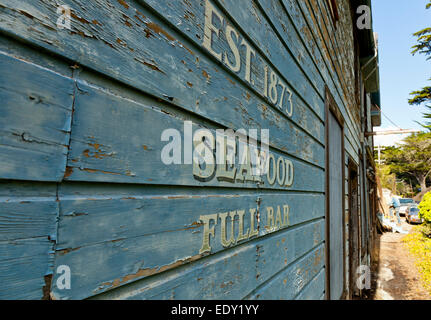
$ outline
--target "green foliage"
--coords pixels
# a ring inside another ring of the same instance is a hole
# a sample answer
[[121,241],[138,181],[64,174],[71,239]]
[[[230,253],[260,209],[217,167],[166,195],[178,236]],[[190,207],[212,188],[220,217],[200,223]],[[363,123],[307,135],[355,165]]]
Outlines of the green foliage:
[[[417,37],[417,44],[411,48],[413,49],[412,54],[414,55],[417,53],[421,54],[425,54],[425,56],[429,56],[426,60],[431,60],[431,28],[426,28],[413,34]],[[420,90],[414,91],[409,94],[413,96],[413,98],[409,99],[409,105],[421,105],[422,103],[431,102],[431,87],[427,86]],[[431,119],[431,104],[426,106],[430,111],[430,113],[427,112],[423,114],[425,119]],[[431,121],[426,121],[422,126],[430,130],[431,132]],[[431,0],[426,6],[426,10],[431,8]]]
[[[397,174],[397,178],[404,180],[409,184],[409,179],[414,178],[420,185],[423,192],[426,192],[427,188],[427,182],[431,177],[431,132],[426,133],[412,134],[403,141],[404,143],[398,147],[390,147],[383,151],[382,156],[391,173]],[[389,189],[393,190],[395,188],[392,187]]]
[[[426,28],[422,30],[413,34],[415,36],[418,38],[417,41],[419,43],[412,47],[414,49],[412,52],[413,55],[417,53],[428,55],[430,55],[431,53],[431,28]],[[427,60],[431,59],[431,56],[427,58]]]
[[[421,30],[413,34],[413,35],[417,37],[417,44],[412,47],[413,51],[412,52],[413,55],[417,53],[428,55],[430,55],[431,53],[431,28],[428,27]],[[430,1],[426,6],[426,10],[431,8],[431,0]],[[431,59],[431,56],[426,59],[428,60]]]
[[419,212],[419,217],[424,219],[427,224],[431,224],[431,192],[429,192],[425,194],[420,204],[419,203],[420,214]]
[[409,104],[414,105],[419,105],[425,102],[430,101],[431,101],[431,87],[424,87],[423,89],[419,91],[414,91],[410,94],[415,96],[413,98],[409,100]]
[[[431,87],[424,87],[422,90],[418,91],[414,91],[410,93],[410,94],[414,96],[413,98],[409,99],[409,104],[412,105],[422,105],[420,104],[430,101],[431,103]],[[430,112],[423,113],[424,118],[428,120],[424,124],[420,123],[423,127],[430,130],[431,131],[431,105],[426,105],[426,106],[430,111]]]
[[423,235],[423,233],[419,232],[419,228],[412,233],[403,238],[403,241],[408,248],[410,252],[415,258],[415,263],[421,276],[421,279],[424,287],[431,295],[431,239]]
[[393,172],[392,174],[389,166],[385,165],[382,165],[377,167],[377,174],[379,177],[382,188],[388,189],[393,191],[394,186],[396,183],[396,176]]

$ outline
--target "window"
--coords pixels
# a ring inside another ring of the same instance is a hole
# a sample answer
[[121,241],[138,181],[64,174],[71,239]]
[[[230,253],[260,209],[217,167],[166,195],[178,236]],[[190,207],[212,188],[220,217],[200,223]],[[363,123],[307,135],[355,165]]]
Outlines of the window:
[[412,199],[400,199],[400,203],[403,204],[414,203],[414,200]]

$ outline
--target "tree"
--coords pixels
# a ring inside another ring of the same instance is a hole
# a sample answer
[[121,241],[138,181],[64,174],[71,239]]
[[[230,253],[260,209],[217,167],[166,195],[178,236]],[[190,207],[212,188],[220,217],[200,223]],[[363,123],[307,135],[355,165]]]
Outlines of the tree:
[[403,140],[403,144],[398,147],[388,148],[382,153],[386,163],[390,168],[391,172],[401,177],[410,176],[415,178],[419,184],[421,189],[421,194],[425,194],[429,190],[428,183],[431,178],[431,132],[424,133],[413,134]]
[[377,174],[379,177],[382,188],[388,189],[395,193],[396,189],[396,176],[393,172],[392,174],[389,166],[385,165],[380,165],[378,166],[377,167]]
[[[413,48],[412,54],[415,55],[416,53],[428,55],[427,60],[431,60],[431,28],[426,28],[413,34],[417,37],[417,44],[411,48]],[[413,98],[409,99],[409,105],[420,105],[427,102],[431,102],[431,86],[427,86],[419,90],[411,92],[411,95],[413,95]],[[428,121],[421,125],[431,131],[431,113],[431,105],[425,105],[430,111],[430,113],[424,113],[424,118],[428,120]],[[426,6],[426,10],[427,9],[431,8],[431,0]],[[428,80],[431,81],[431,79]]]

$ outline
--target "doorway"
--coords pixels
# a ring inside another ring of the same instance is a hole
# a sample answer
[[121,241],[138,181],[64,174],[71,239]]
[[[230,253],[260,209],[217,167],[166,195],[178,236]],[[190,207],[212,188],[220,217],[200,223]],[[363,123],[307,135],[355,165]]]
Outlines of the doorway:
[[336,300],[345,298],[345,245],[344,196],[345,164],[344,141],[344,120],[333,98],[328,89],[326,91],[326,283],[327,299]]

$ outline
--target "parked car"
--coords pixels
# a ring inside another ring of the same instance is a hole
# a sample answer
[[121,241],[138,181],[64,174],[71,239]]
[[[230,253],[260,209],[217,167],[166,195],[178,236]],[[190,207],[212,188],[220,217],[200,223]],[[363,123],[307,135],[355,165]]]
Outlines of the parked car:
[[413,199],[409,198],[403,198],[399,199],[400,204],[400,208],[399,212],[400,216],[405,216],[408,211],[408,210],[411,205],[415,205],[415,201]]
[[406,214],[406,222],[410,224],[413,223],[418,223],[420,224],[424,222],[419,216],[419,213],[420,209],[416,206],[410,206],[407,213]]

